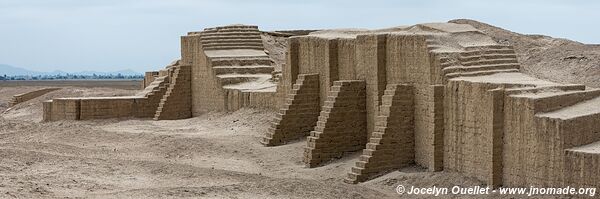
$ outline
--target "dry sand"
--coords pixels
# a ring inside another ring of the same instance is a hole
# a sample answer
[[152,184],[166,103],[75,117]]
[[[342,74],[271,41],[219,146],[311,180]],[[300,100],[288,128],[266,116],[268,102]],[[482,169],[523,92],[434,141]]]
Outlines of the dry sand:
[[288,43],[287,42],[287,37],[281,36],[277,36],[272,34],[262,33],[261,35],[265,49],[268,54],[274,62],[275,71],[280,71],[282,70],[282,66],[285,64],[286,60],[286,52]]
[[[415,166],[391,173],[371,181],[357,185],[345,184],[342,180],[359,154],[352,154],[321,167],[311,169],[305,168],[302,162],[303,140],[278,147],[264,147],[258,142],[265,131],[273,113],[265,110],[245,109],[231,113],[211,113],[195,118],[171,121],[155,121],[147,119],[79,121],[62,121],[39,124],[42,100],[58,96],[106,96],[114,93],[123,94],[135,93],[135,91],[106,88],[64,88],[60,93],[48,94],[0,114],[0,198],[199,198],[403,198],[415,198],[395,194],[394,188],[400,184],[426,187],[435,186],[451,187],[455,185],[466,186],[481,185],[480,181],[450,172],[427,172],[422,168]],[[35,89],[28,86],[14,90],[3,88],[0,103],[7,103],[6,94]],[[493,198],[520,198],[513,196],[497,196]],[[480,196],[461,196],[461,198],[480,198]],[[429,198],[429,196],[421,196],[416,198]]]

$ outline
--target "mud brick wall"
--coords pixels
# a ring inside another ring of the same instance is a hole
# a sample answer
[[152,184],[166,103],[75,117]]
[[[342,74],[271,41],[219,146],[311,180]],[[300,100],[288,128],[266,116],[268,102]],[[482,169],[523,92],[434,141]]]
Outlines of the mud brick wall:
[[386,58],[386,74],[387,82],[391,84],[410,83],[426,84],[429,85],[431,81],[430,78],[431,65],[430,67],[429,53],[427,48],[426,37],[422,35],[391,34],[387,36],[386,51],[387,49]]
[[560,107],[571,105],[578,101],[589,99],[598,95],[598,91],[576,91],[578,92],[560,93],[549,95],[517,94],[505,97],[504,109],[505,115],[504,143],[503,152],[504,165],[503,182],[504,186],[563,186],[565,182],[565,175],[571,175],[565,168],[565,150],[574,147],[592,143],[600,140],[598,118],[597,114],[579,116],[566,119],[549,117],[544,112],[556,110]]
[[484,130],[483,133],[486,138],[487,136],[489,153],[487,165],[484,166],[487,170],[486,183],[490,186],[496,188],[502,185],[503,179],[502,180],[503,172],[503,158],[504,136],[504,97],[505,95],[504,88],[499,88],[486,91],[485,99],[484,99],[488,117],[485,118]]
[[148,71],[150,72],[145,72],[143,81],[142,82],[142,89],[146,88],[149,84],[153,82],[159,75],[159,72],[157,71]]
[[330,89],[334,81],[339,80],[337,49],[337,40],[324,38],[312,37],[300,37],[296,38],[291,38],[300,40],[299,43],[298,59],[299,73],[304,74],[319,73],[320,91],[320,96],[321,104],[322,106]]
[[225,94],[226,110],[230,111],[234,111],[244,107],[255,108],[268,109],[275,110],[277,106],[277,93],[273,92],[246,92],[235,89],[224,89]]
[[143,97],[110,97],[102,98],[98,98],[59,98],[44,102],[44,117],[43,121],[70,120],[80,120],[101,119],[114,118],[137,117],[152,117],[155,107],[151,107],[148,111],[147,99]]
[[61,89],[62,88],[46,88],[38,90],[37,90],[21,94],[13,96],[9,104],[9,106],[14,106],[18,104],[38,97],[47,93]]
[[[292,86],[296,81],[298,77],[299,73],[299,45],[300,47],[299,39],[293,37],[288,39],[288,44],[286,52],[286,64],[282,66],[282,76],[277,89],[278,95],[280,96],[280,100],[279,105],[285,106],[286,103],[284,102],[287,98],[288,93],[292,90]],[[304,74],[313,74],[317,71],[309,73]]]
[[[366,80],[366,87],[367,99],[366,97],[367,125],[369,135],[374,131],[376,118],[379,113],[379,107],[381,104],[381,96],[383,95],[386,88],[386,34],[380,35],[358,35],[356,43],[356,56],[357,78]],[[366,77],[361,77],[362,73]],[[361,72],[362,69],[366,72]]]
[[[596,188],[600,186],[600,175],[597,174],[600,173],[600,153],[597,151],[591,152],[593,151],[565,150],[564,173],[564,186],[569,186],[579,188],[594,187]],[[598,145],[596,142],[596,146]]]
[[345,180],[346,182],[355,183],[364,181],[380,173],[404,167],[414,162],[415,153],[414,146],[414,140],[413,118],[414,112],[413,99],[414,95],[412,86],[408,85],[397,85],[388,85],[382,100],[380,115],[377,118],[376,128],[359,159]]
[[385,77],[388,84],[402,84],[409,83],[414,85],[415,103],[414,121],[415,141],[415,159],[416,163],[431,170],[442,170],[443,152],[443,109],[443,85],[434,85],[431,79],[431,75],[432,67],[440,67],[431,65],[430,55],[427,47],[426,36],[419,35],[391,34],[386,36],[386,55],[385,59],[386,67],[386,73]]
[[489,180],[492,169],[488,164],[493,160],[492,155],[492,135],[490,125],[494,125],[494,112],[495,108],[493,99],[488,92],[491,89],[495,89],[499,85],[461,81],[456,81],[450,80],[446,86],[445,93],[445,111],[444,154],[444,168],[449,170],[461,172],[485,182]]
[[423,85],[417,84],[414,88],[414,97],[415,101],[414,106],[414,115],[415,147],[415,162],[420,165],[427,168],[431,171],[439,171],[443,169],[444,143],[443,134],[444,136],[444,86],[438,85]]
[[67,98],[59,98],[43,102],[43,121],[72,120],[85,120],[96,119],[119,118],[133,117],[140,118],[149,118],[154,116],[160,100],[165,91],[159,89],[151,93],[144,97],[136,96],[113,97]]
[[52,100],[42,101],[43,109],[43,117],[42,121],[45,122],[53,121],[52,116]]
[[142,104],[144,99],[141,97],[139,98],[84,98],[80,99],[80,120],[100,119],[115,118],[133,117],[137,115],[137,111],[140,111],[137,105]]
[[307,147],[305,148],[304,161],[307,167],[314,167],[332,159],[341,157],[344,153],[357,151],[363,148],[367,142],[366,117],[366,100],[365,81],[360,81],[343,80],[339,81],[335,81],[321,111],[317,125],[307,140]]
[[[74,99],[60,98],[58,99],[53,99],[49,108],[51,112],[51,118],[50,116],[51,121],[62,120],[79,120],[80,116],[80,100],[78,99]],[[48,119],[44,119],[45,121]],[[47,107],[49,106],[44,106]]]
[[578,150],[578,148],[586,148],[585,145],[600,141],[600,114],[595,114],[578,116],[567,118],[553,118],[538,114],[535,118],[537,132],[538,136],[533,137],[531,141],[536,141],[536,145],[532,147],[534,151],[528,158],[534,158],[545,166],[526,175],[533,176],[533,182],[525,182],[555,186],[592,186],[599,187],[600,181],[589,181],[590,178],[594,179],[594,176],[598,176],[597,161],[595,165],[587,164],[594,162],[590,158],[596,158],[600,152],[591,153],[584,151]]
[[154,119],[160,120],[167,119],[173,120],[174,119],[181,119],[188,118],[192,116],[191,107],[192,109],[191,88],[191,65],[182,65],[180,66],[175,66],[175,68],[168,87],[167,91],[159,103],[157,111]]
[[355,63],[355,55],[356,51],[355,49],[356,43],[355,39],[344,38],[336,39],[337,47],[337,51],[336,55],[337,60],[336,63],[338,67],[338,74],[339,72],[338,79],[341,80],[364,80],[364,78],[357,78],[357,69]]
[[201,39],[199,35],[190,35],[188,36],[183,36],[181,45],[182,51],[182,65],[187,65],[191,66],[191,82],[192,104],[192,115],[197,116],[210,111],[226,111],[225,95],[221,86],[218,82],[208,59],[204,54],[201,46]]
[[[533,101],[527,98],[521,97],[513,97],[507,96],[504,101],[505,122],[504,124],[505,128],[503,153],[504,165],[503,163],[504,170],[502,179],[505,186],[529,186],[528,182],[533,180],[528,172],[535,172],[535,170],[540,169],[547,170],[540,167],[541,162],[535,161],[527,161],[528,155],[525,153],[529,153],[533,152],[533,145],[535,143],[528,140],[535,136],[534,121],[533,122],[535,111]],[[552,134],[556,135],[558,132],[549,132],[552,136]],[[557,166],[552,164],[548,166]]]
[[263,144],[267,146],[272,146],[284,144],[286,142],[303,137],[308,136],[309,132],[313,130],[318,118],[320,109],[319,102],[319,74],[300,74],[297,79],[286,99],[285,104],[276,115],[274,120],[271,126],[262,141]]
[[137,109],[135,113],[136,113],[135,117],[144,118],[150,118],[154,117],[159,106],[159,104],[167,90],[168,82],[163,81],[159,85],[159,87],[154,90],[150,93],[146,94],[146,95],[143,100],[136,100],[134,107]]

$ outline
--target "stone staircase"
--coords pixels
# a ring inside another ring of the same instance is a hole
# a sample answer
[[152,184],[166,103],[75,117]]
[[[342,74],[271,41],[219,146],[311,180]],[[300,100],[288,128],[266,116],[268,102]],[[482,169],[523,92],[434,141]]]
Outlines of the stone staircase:
[[455,65],[458,63],[449,63],[446,65],[442,66],[442,73],[448,79],[461,76],[476,76],[487,75],[504,72],[519,72],[520,67],[514,50],[512,46],[498,45],[492,45],[488,46],[478,46],[465,48],[465,52],[459,52],[459,65]]
[[182,119],[191,117],[191,66],[180,65],[182,66],[173,66],[173,71],[169,78],[170,79],[170,83],[158,106],[158,107],[154,116],[154,120],[167,120]]
[[315,167],[329,160],[342,157],[344,153],[357,151],[363,148],[367,142],[366,115],[366,99],[365,82],[356,80],[346,80],[342,81],[335,81],[329,92],[326,100],[318,118],[317,124],[307,139],[307,146],[304,153],[304,161],[307,167]]
[[273,146],[285,144],[287,142],[307,136],[313,130],[319,115],[319,78],[318,74],[300,74],[297,79],[290,92],[285,99],[285,104],[276,115],[270,127],[260,143],[266,146]]
[[379,114],[376,124],[375,130],[372,134],[370,140],[356,164],[348,174],[344,181],[348,183],[356,183],[365,181],[381,173],[406,166],[414,161],[414,144],[413,121],[412,115],[414,110],[413,105],[413,95],[412,86],[406,85],[388,84],[383,96]]

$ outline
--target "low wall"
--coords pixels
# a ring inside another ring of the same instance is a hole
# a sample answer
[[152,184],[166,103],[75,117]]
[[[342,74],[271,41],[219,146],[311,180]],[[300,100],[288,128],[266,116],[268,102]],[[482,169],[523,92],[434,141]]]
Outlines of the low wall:
[[142,82],[142,89],[146,88],[149,84],[151,84],[158,76],[159,78],[159,71],[148,71],[150,72],[145,72],[144,78]]
[[230,89],[225,89],[225,107],[227,111],[234,111],[244,107],[255,108],[261,108],[275,110],[278,108],[278,100],[276,92],[246,92],[238,90]]
[[33,99],[50,92],[61,89],[62,88],[44,88],[46,89],[42,89],[29,92],[13,96],[12,100],[10,101],[10,105],[11,107],[23,102]]
[[156,107],[148,106],[148,99],[144,97],[127,96],[129,97],[108,97],[86,98],[59,98],[44,102],[43,105],[44,110],[43,121],[70,120],[87,120],[96,119],[119,118],[133,117],[142,118],[148,118],[153,117],[156,109]]

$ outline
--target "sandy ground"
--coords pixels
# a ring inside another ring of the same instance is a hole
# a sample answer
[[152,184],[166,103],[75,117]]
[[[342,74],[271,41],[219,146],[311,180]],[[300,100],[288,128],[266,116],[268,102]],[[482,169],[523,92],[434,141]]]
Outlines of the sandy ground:
[[[318,168],[305,168],[302,162],[303,140],[278,147],[264,147],[258,142],[266,130],[273,113],[266,110],[244,109],[231,113],[209,113],[199,117],[172,121],[155,121],[147,119],[137,119],[81,121],[64,121],[40,123],[41,100],[53,95],[48,94],[1,113],[0,121],[0,198],[415,198],[414,196],[399,195],[394,191],[397,185],[429,187],[434,186],[450,187],[455,185],[466,186],[482,185],[479,181],[452,172],[428,172],[416,166],[406,168],[358,185],[344,184],[342,180],[359,154],[355,153]],[[60,91],[67,94],[84,96],[93,95],[126,94],[133,91],[105,88],[99,89],[67,88]],[[0,103],[6,103],[6,94],[19,92],[3,88]],[[480,198],[480,196],[446,196],[446,198]],[[494,198],[520,198],[513,196],[494,196]],[[430,198],[427,194],[416,198]],[[34,89],[25,86],[22,91]]]

